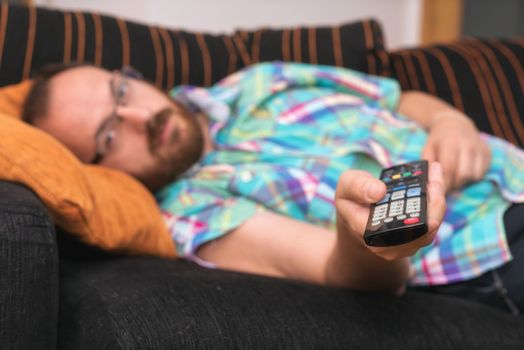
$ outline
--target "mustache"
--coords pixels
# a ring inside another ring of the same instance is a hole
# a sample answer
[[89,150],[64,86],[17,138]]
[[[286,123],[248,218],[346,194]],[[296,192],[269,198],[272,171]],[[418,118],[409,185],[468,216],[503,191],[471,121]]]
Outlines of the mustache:
[[171,108],[164,108],[153,115],[147,124],[147,131],[149,143],[149,149],[153,155],[156,151],[156,150],[160,144],[163,131],[167,122],[176,112]]

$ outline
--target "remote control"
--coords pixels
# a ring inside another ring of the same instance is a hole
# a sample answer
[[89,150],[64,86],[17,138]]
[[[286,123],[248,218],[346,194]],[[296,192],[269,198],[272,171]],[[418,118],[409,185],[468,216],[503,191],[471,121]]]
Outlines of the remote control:
[[426,217],[427,203],[426,191],[428,164],[426,160],[421,160],[395,166],[383,170],[380,177],[387,187],[387,192],[384,198],[378,202],[371,205],[370,215],[367,224],[364,239],[367,245],[381,247],[403,244],[414,240],[425,234],[428,230]]

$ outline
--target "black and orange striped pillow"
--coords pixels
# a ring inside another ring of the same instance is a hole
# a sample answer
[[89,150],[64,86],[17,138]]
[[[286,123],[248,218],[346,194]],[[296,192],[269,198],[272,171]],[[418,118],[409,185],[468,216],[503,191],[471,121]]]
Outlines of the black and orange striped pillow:
[[466,38],[449,44],[410,49],[399,50],[388,54],[390,75],[399,80],[403,90],[421,90],[440,97],[464,112],[474,120],[480,130],[505,139],[520,147],[524,147],[524,39],[482,39]]
[[255,62],[275,60],[298,61],[343,66],[366,72],[376,70],[377,62],[368,54],[383,50],[382,30],[376,21],[369,20],[329,27],[303,27],[283,29],[264,29],[253,31],[239,31],[231,35],[215,35],[175,30],[135,23],[118,18],[87,12],[70,12],[40,8],[11,5],[4,2],[0,7],[0,86],[15,83],[29,77],[45,64],[76,61],[87,62],[110,69],[130,64],[145,74],[145,78],[155,83],[158,87],[167,89],[180,84],[208,86],[240,68]]

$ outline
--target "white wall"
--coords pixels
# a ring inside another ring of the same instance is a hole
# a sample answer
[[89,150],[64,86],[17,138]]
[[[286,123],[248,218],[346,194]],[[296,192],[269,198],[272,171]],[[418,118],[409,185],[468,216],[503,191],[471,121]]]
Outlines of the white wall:
[[172,0],[35,0],[34,4],[65,9],[78,9],[102,12],[146,23],[153,23],[174,28],[212,32],[230,32],[238,28],[249,29],[265,26],[327,25],[347,22],[368,17],[374,17],[382,23],[388,48],[418,45],[419,41],[422,0],[186,0],[182,1]]

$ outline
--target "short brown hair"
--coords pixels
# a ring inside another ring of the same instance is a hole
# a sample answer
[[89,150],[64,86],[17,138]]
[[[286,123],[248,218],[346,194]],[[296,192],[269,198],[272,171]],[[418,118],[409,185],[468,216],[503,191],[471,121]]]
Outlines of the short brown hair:
[[73,68],[84,66],[90,66],[90,64],[84,63],[75,63],[63,64],[62,63],[56,64],[50,64],[43,67],[37,76],[33,78],[34,82],[24,102],[22,110],[22,120],[30,124],[34,123],[36,119],[43,117],[47,113],[49,94],[49,85],[51,78],[64,71]]

